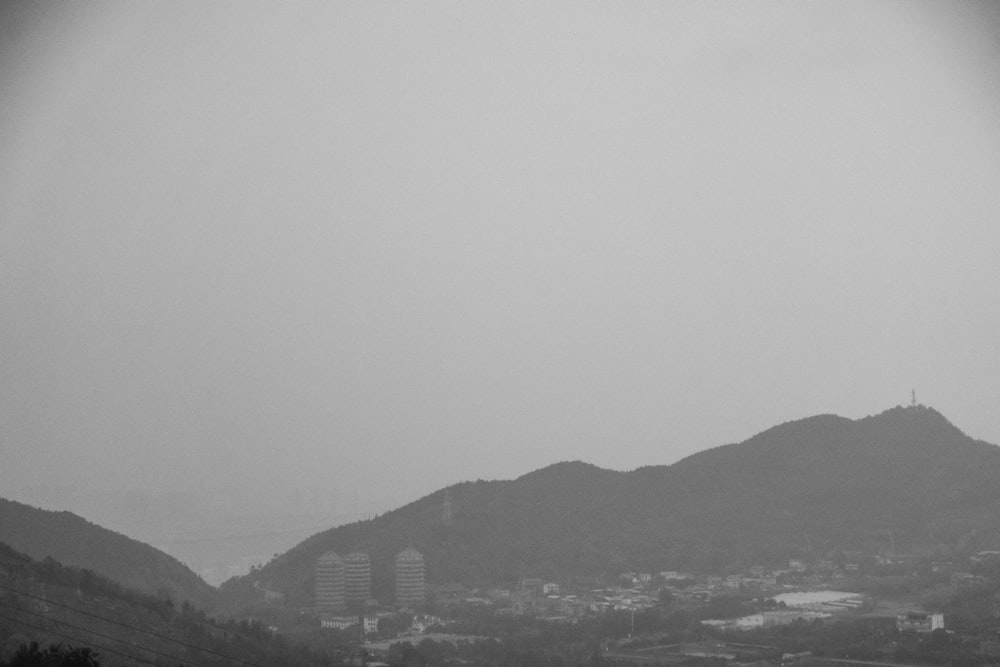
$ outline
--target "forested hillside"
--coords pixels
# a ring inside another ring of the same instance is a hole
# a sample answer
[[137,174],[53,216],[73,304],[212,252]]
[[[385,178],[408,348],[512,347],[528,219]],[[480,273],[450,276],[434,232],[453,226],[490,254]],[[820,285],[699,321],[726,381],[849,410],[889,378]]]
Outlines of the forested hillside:
[[210,609],[215,602],[215,590],[179,561],[153,547],[87,521],[72,513],[48,511],[0,498],[0,541],[36,559],[52,558],[65,564],[94,571],[135,590],[173,599],[177,604],[185,600]]
[[97,654],[102,667],[131,666],[138,664],[180,664],[227,667],[233,664],[262,665],[314,665],[320,658],[274,634],[257,621],[217,621],[187,602],[176,604],[169,600],[130,589],[89,570],[64,566],[51,558],[38,562],[0,542],[0,643],[1,659],[9,658],[22,645],[38,644],[43,652],[53,644],[69,646]]
[[511,481],[459,483],[380,517],[318,533],[252,574],[222,586],[229,604],[252,604],[264,587],[285,593],[290,603],[310,604],[314,561],[325,550],[370,552],[376,596],[391,599],[391,562],[394,554],[411,544],[425,555],[429,581],[509,584],[526,575],[576,582],[629,570],[685,569],[715,571],[757,563],[778,565],[792,556],[856,549],[874,553],[916,548],[945,553],[996,546],[1000,518],[1000,447],[969,438],[933,409],[914,405],[858,420],[822,415],[777,426],[740,443],[698,453],[670,466],[649,466],[624,474],[577,462],[554,465]]

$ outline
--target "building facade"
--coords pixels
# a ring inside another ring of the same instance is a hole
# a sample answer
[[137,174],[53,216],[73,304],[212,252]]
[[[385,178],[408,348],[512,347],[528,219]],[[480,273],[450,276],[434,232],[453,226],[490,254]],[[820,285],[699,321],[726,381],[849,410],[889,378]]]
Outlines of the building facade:
[[407,548],[395,557],[395,576],[396,604],[403,606],[415,606],[423,604],[426,598],[425,583],[425,565],[423,556],[413,548]]
[[917,612],[911,612],[901,613],[897,615],[897,629],[901,632],[907,632],[928,633],[938,629],[944,629],[944,618],[942,613],[933,613]]
[[378,615],[371,614],[363,616],[364,630],[365,633],[373,633],[378,631],[379,617]]
[[344,569],[344,594],[346,605],[363,605],[372,597],[371,584],[371,566],[368,554],[363,552],[353,552],[343,557]]
[[321,619],[321,627],[325,628],[345,630],[360,623],[357,616],[323,616]]
[[345,564],[343,559],[333,551],[325,552],[317,561],[315,572],[315,605],[320,608],[327,609],[340,609],[344,607],[346,602],[345,593]]

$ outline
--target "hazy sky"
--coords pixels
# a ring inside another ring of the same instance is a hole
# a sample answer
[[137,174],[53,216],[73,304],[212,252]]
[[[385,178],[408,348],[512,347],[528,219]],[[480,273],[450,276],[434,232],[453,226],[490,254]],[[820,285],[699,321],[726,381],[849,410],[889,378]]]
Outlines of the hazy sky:
[[510,478],[560,460],[580,459],[618,470],[673,462],[700,449],[741,440],[777,423],[825,412],[857,418],[909,401],[911,389],[972,436],[1000,444],[1000,13],[994,3],[859,2],[397,3],[4,3],[0,17],[0,480],[9,497],[31,483],[193,492],[222,488],[251,503],[267,489],[328,486],[386,509],[461,480]]

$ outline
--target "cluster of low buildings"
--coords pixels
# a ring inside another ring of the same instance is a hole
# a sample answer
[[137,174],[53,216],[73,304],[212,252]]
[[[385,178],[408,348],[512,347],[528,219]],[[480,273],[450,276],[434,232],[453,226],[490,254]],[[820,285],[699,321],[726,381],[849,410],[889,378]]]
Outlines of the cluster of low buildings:
[[572,622],[581,617],[591,613],[599,613],[611,610],[627,610],[638,611],[650,608],[659,602],[655,594],[635,588],[628,588],[617,586],[607,588],[578,590],[573,592],[562,591],[557,583],[546,583],[539,586],[526,585],[523,581],[519,591],[509,594],[510,604],[498,608],[497,614],[530,615],[546,620]]
[[[366,613],[355,615],[322,615],[320,621],[321,627],[331,629],[348,630],[357,627],[366,635],[380,631],[379,623],[387,617],[398,617],[394,612],[386,611],[370,611]],[[426,634],[429,629],[435,626],[441,626],[445,623],[438,617],[425,614],[412,615],[410,627],[402,629],[401,636],[416,636]]]
[[[702,621],[706,625],[727,630],[748,630],[827,618],[863,607],[866,599],[860,594],[828,590],[832,582],[858,570],[858,562],[849,559],[845,562],[789,560],[787,568],[773,569],[756,564],[744,572],[725,575],[697,575],[681,571],[623,572],[616,587],[565,590],[560,584],[538,578],[523,578],[515,588],[470,589],[456,582],[429,587],[425,580],[424,556],[411,547],[397,554],[394,560],[395,608],[420,609],[430,598],[439,609],[454,605],[493,607],[497,615],[530,615],[543,620],[572,622],[589,614],[611,611],[642,611],[660,603],[665,593],[676,600],[699,603],[738,592],[773,601],[773,606],[745,617]],[[329,551],[316,560],[315,603],[323,627],[344,629],[361,624],[365,633],[376,632],[380,619],[393,612],[375,610],[378,606],[371,593],[371,560],[366,552],[353,552],[343,556]],[[900,631],[928,632],[945,627],[942,615],[911,611],[898,614],[897,625]],[[934,561],[934,573],[950,572],[953,578],[972,577],[968,573],[956,572],[950,563]],[[413,632],[419,634],[440,619],[416,615]],[[892,566],[908,562],[906,557],[879,557],[875,564]],[[346,615],[347,610],[368,610],[363,615]],[[799,592],[789,592],[792,583]],[[984,552],[983,558],[995,556]]]
[[544,620],[571,622],[590,613],[596,613],[612,610],[629,610],[638,611],[649,608],[658,603],[659,599],[655,591],[619,586],[596,589],[580,589],[566,590],[558,583],[536,578],[528,578],[520,581],[515,588],[468,589],[460,584],[446,584],[432,588],[431,592],[437,605],[444,608],[454,605],[492,607],[497,615],[523,616],[528,615]]
[[898,614],[896,621],[897,629],[902,632],[930,633],[936,630],[945,628],[944,617],[942,613],[929,613],[917,611],[910,611]]

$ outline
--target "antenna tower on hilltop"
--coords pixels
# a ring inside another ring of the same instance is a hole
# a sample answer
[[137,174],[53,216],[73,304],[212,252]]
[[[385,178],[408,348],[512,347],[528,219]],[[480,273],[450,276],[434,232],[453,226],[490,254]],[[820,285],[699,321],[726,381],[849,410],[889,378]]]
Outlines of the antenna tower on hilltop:
[[916,407],[915,389],[911,389],[911,407]]

